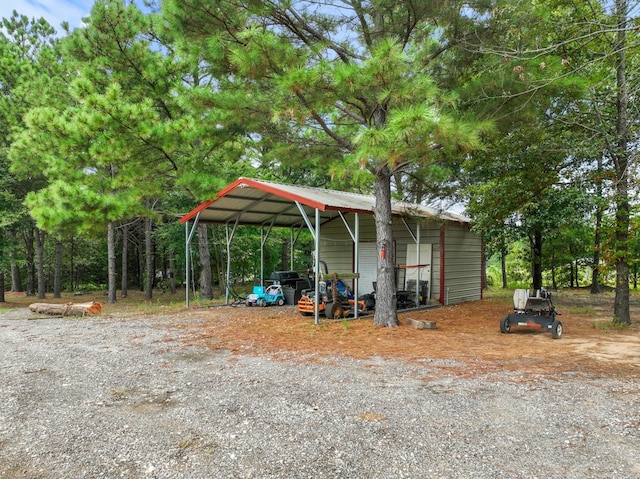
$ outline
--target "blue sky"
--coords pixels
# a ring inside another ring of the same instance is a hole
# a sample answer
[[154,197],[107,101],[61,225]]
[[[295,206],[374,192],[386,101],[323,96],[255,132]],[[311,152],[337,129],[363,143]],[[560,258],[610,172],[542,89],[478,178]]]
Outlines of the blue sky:
[[95,0],[0,0],[0,17],[5,18],[10,18],[13,10],[30,18],[37,18],[44,17],[59,33],[63,32],[61,25],[63,21],[67,21],[72,29],[81,26],[82,22],[82,17],[88,16]]

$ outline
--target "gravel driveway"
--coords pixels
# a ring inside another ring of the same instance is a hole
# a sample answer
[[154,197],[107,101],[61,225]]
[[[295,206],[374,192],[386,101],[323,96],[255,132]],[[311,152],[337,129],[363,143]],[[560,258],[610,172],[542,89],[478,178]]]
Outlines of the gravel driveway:
[[203,320],[185,313],[182,318],[104,317],[28,320],[34,315],[25,309],[0,314],[0,478],[548,478],[640,478],[640,394],[637,381],[587,376],[568,371],[560,377],[525,376],[517,372],[464,379],[447,374],[442,360],[428,359],[413,364],[380,359],[285,360],[273,357],[236,354],[183,342],[188,326]]

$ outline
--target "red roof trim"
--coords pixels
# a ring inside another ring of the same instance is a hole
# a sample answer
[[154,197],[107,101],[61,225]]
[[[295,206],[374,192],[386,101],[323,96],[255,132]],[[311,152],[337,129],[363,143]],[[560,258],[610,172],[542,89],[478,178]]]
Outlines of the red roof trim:
[[245,179],[241,177],[230,184],[224,188],[224,189],[217,193],[216,198],[220,198],[220,197],[224,196],[237,187],[240,183],[244,183]]
[[324,211],[327,207],[327,204],[309,200],[309,198],[290,193],[271,185],[247,178],[240,178],[218,192],[215,199],[209,200],[201,204],[191,211],[183,216],[180,220],[181,223],[185,223],[194,217],[200,212],[204,210],[218,199],[223,197],[235,189],[244,186],[251,187],[292,201],[296,201],[304,205]]
[[185,223],[190,220],[194,217],[200,212],[204,210],[211,204],[215,201],[215,199],[211,199],[199,205],[194,209],[180,218],[180,223],[184,224]]
[[241,184],[261,190],[292,201],[296,201],[310,207],[316,208],[322,211],[326,209],[327,205],[316,201],[312,201],[307,197],[287,192],[275,186],[258,181],[246,178],[240,178],[225,190],[223,190],[224,194],[219,194],[220,197],[229,192],[236,183]]

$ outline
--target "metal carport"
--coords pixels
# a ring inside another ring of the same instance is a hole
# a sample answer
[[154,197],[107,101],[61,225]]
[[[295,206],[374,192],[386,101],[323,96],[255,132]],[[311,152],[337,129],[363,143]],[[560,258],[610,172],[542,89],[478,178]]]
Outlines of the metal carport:
[[[226,279],[227,283],[226,299],[227,303],[229,298],[230,264],[230,244],[239,225],[261,226],[261,277],[264,277],[262,247],[265,241],[265,228],[267,237],[273,227],[308,228],[312,235],[315,247],[314,262],[314,270],[319,272],[320,229],[322,224],[340,217],[354,243],[354,274],[358,272],[359,214],[374,214],[375,197],[314,187],[284,184],[241,177],[219,192],[215,198],[201,204],[180,218],[180,222],[185,224],[186,248],[186,273],[187,285],[190,280],[189,249],[192,238],[199,222],[226,225],[227,259]],[[392,214],[404,217],[436,217],[447,220],[458,221],[467,221],[462,216],[441,212],[427,206],[392,201]],[[344,213],[355,213],[355,224],[349,225]],[[354,293],[358,298],[358,279],[354,284]],[[419,240],[419,222],[416,233],[410,233]],[[318,291],[318,277],[316,273],[314,288]],[[187,308],[189,305],[189,289],[187,288],[186,296]],[[316,303],[315,322],[319,321],[317,304]]]

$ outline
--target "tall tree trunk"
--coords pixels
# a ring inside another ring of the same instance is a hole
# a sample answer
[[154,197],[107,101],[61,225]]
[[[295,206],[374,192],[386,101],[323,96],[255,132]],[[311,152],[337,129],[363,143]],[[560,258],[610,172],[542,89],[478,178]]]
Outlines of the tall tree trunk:
[[146,278],[145,299],[150,300],[153,296],[153,289],[155,277],[155,261],[154,248],[152,234],[152,220],[149,218],[145,220],[145,252],[146,264],[145,268],[146,274]]
[[602,217],[603,215],[600,207],[596,213],[596,229],[594,237],[594,249],[592,267],[592,276],[590,292],[592,294],[601,294],[600,281],[600,259],[601,239]]
[[137,249],[137,264],[138,268],[137,275],[138,285],[139,291],[144,292],[145,290],[145,261],[144,246],[143,246],[145,242],[144,237],[144,226],[141,227],[140,224],[144,225],[144,219],[141,224],[140,221],[136,227]]
[[630,309],[629,266],[627,261],[629,244],[628,246],[630,223],[630,205],[628,187],[629,180],[628,175],[629,162],[628,141],[630,135],[627,112],[628,106],[628,86],[626,78],[626,37],[628,0],[616,0],[615,5],[616,11],[617,27],[616,64],[617,96],[616,106],[617,112],[616,130],[617,138],[617,147],[614,156],[616,178],[615,187],[616,225],[615,230],[616,284],[614,306],[614,321],[624,324],[631,324]]
[[170,293],[173,295],[177,293],[176,287],[175,270],[175,260],[174,255],[172,250],[170,248],[169,253],[169,269],[168,274]]
[[70,240],[69,245],[69,287],[70,291],[75,291],[75,244],[73,236]]
[[36,245],[37,267],[37,295],[38,299],[42,299],[46,298],[46,285],[45,281],[44,258],[44,249],[45,239],[46,233],[36,227],[35,231]]
[[23,292],[22,283],[21,272],[14,253],[10,251],[10,257],[11,279],[11,292]]
[[542,288],[542,258],[543,236],[541,231],[535,231],[533,237],[530,238],[532,259],[532,271],[533,289],[537,291]]
[[280,245],[280,266],[281,270],[289,270],[289,260],[288,262],[289,257],[290,245],[289,240],[283,239]]
[[590,292],[592,294],[601,294],[600,283],[600,260],[601,236],[603,212],[602,201],[602,157],[598,157],[598,162],[596,184],[596,198],[597,204],[595,218],[596,216],[596,221],[594,239],[594,244],[592,268],[592,278]]
[[[226,268],[224,255],[222,253],[222,249],[218,247],[213,247],[213,264],[215,264],[215,269],[220,290],[220,295],[223,295],[226,290],[226,277],[225,272]],[[215,225],[211,227],[212,233],[213,244],[218,245],[222,240],[220,236],[221,230],[220,226]]]
[[53,294],[54,298],[61,298],[62,282],[63,255],[63,247],[62,240],[57,237],[55,247],[55,264],[54,275]]
[[570,288],[574,289],[574,274],[573,263],[571,260],[568,265],[570,269]]
[[552,252],[551,263],[551,273],[552,285],[554,289],[557,289],[556,274],[556,261],[555,252]]
[[484,239],[481,244],[481,256],[482,260],[481,261],[481,287],[483,291],[489,289],[487,274],[487,260]]
[[481,274],[481,286],[482,290],[488,290],[489,287],[487,273],[487,268],[486,261],[483,257],[482,263]]
[[[5,301],[5,274],[4,270],[0,267],[0,303],[4,303]],[[4,242],[3,234],[1,232],[0,235],[0,242]],[[3,252],[0,248],[0,258],[1,260],[3,256]]]
[[207,236],[208,229],[206,224],[198,224],[198,246],[200,262],[200,295],[202,300],[213,300],[212,279],[211,265],[208,238],[208,234]]
[[125,223],[122,228],[122,246],[121,279],[121,298],[127,298],[128,294],[128,245],[129,227],[128,223]]
[[113,222],[108,222],[107,233],[107,242],[108,264],[108,296],[107,303],[117,303],[116,284],[116,261],[115,226]]
[[503,247],[500,252],[501,258],[501,262],[502,284],[502,289],[507,289],[508,287],[508,279],[507,274],[506,261],[507,253],[506,248]]
[[376,303],[374,319],[374,324],[384,326],[398,326],[397,309],[397,302],[395,278],[395,254],[393,242],[391,199],[391,193],[390,189],[391,177],[388,167],[384,166],[376,175],[375,186],[376,203],[374,208],[377,244],[377,272]]
[[35,264],[35,245],[34,232],[35,228],[29,221],[24,239],[25,244],[27,276],[26,292],[27,296],[35,296],[35,282],[36,284],[35,273],[36,269]]

